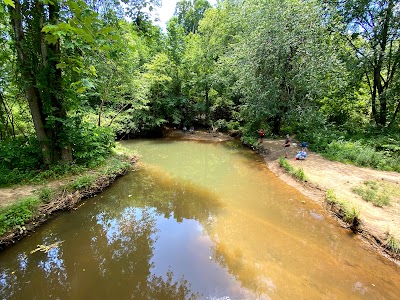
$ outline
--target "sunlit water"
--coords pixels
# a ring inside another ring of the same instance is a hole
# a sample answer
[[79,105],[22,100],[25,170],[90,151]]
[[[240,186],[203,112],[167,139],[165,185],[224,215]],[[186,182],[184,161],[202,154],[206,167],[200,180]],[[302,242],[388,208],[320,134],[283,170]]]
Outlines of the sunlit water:
[[[108,189],[75,210],[60,215],[20,242],[0,254],[0,299],[244,299],[400,299],[400,269],[392,263],[365,249],[358,237],[341,228],[316,204],[277,178],[268,170],[260,157],[234,143],[208,143],[172,140],[135,140],[121,143],[126,147],[142,155],[138,169],[119,179]],[[29,253],[39,245],[49,245],[58,242],[62,242],[47,253],[39,252]]]

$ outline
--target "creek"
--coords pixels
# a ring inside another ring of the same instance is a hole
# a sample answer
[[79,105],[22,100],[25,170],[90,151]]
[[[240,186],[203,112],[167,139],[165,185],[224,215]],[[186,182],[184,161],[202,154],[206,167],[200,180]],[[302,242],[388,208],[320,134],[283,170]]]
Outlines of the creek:
[[[400,267],[367,248],[356,235],[341,227],[318,205],[279,179],[268,169],[260,156],[234,142],[213,143],[172,139],[156,140],[136,140],[120,142],[125,147],[142,155],[136,169],[120,178],[109,189],[86,201],[75,210],[61,214],[15,245],[0,253],[0,299],[235,299],[400,299]],[[30,253],[40,245],[49,245],[58,243],[46,253],[41,251]]]

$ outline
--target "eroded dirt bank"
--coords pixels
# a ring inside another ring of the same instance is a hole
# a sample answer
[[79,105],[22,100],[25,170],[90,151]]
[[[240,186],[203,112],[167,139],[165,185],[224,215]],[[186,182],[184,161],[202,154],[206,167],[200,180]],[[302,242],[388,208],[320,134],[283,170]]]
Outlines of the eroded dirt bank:
[[[50,182],[44,186],[55,188],[55,192],[52,198],[39,206],[32,219],[22,226],[18,226],[0,237],[0,251],[10,245],[15,243],[22,238],[27,235],[40,225],[57,215],[60,211],[75,209],[85,203],[79,204],[80,200],[93,196],[102,191],[113,183],[117,177],[124,175],[137,161],[137,157],[131,157],[127,158],[121,158],[121,160],[128,163],[118,168],[111,169],[105,172],[88,171],[87,173],[96,178],[89,186],[78,189],[72,189],[66,188],[68,184],[74,179],[70,178]],[[0,189],[0,207],[5,207],[8,205],[18,202],[20,198],[33,195],[41,186],[19,186],[19,187]]]

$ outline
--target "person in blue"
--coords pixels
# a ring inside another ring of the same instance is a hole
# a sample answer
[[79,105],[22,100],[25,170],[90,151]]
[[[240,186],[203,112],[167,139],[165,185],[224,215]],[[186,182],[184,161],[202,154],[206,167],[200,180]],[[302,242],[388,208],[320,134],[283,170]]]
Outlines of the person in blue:
[[302,151],[306,152],[304,151],[307,151],[307,142],[303,141],[301,144],[302,150]]
[[305,151],[303,150],[301,151],[300,151],[296,154],[295,159],[298,160],[303,160],[305,159],[307,155]]

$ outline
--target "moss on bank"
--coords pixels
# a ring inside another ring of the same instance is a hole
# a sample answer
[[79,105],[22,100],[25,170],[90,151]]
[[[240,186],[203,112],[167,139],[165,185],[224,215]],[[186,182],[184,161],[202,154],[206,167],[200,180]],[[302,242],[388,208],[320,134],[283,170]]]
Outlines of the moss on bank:
[[57,212],[74,208],[78,202],[85,198],[92,196],[100,192],[107,187],[118,177],[126,173],[137,160],[137,157],[128,157],[120,155],[116,155],[108,158],[105,163],[93,170],[88,170],[84,173],[76,177],[72,181],[64,180],[58,188],[52,188],[45,185],[40,188],[31,196],[20,199],[16,202],[4,208],[0,209],[0,250],[17,241],[30,232],[35,228],[49,219]]

